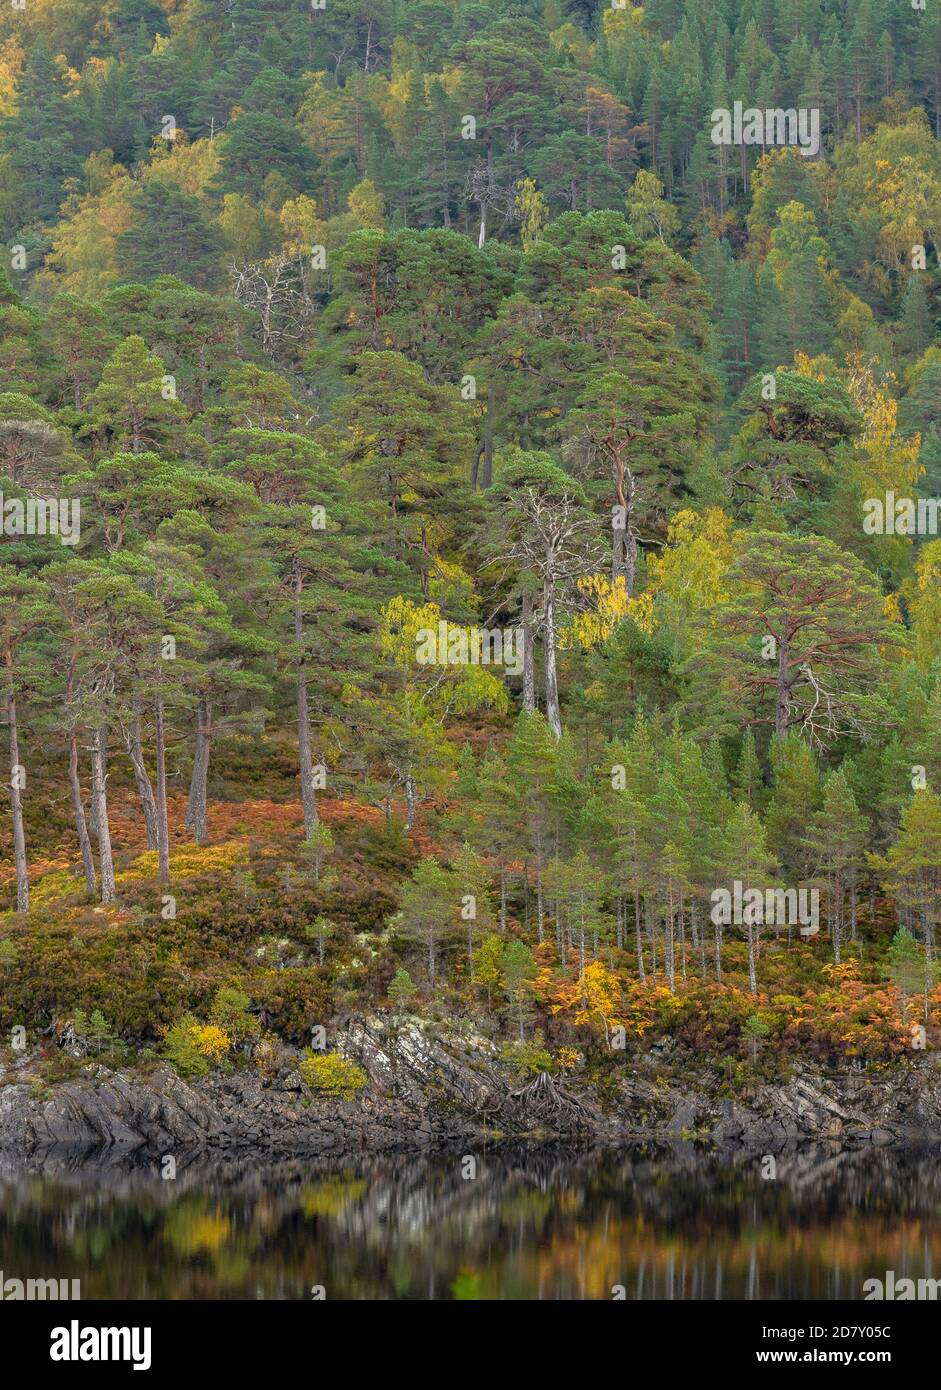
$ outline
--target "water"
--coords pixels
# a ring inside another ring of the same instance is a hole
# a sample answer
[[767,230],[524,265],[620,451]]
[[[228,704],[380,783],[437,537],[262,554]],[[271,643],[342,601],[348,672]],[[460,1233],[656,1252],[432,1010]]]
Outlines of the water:
[[894,1269],[897,1278],[941,1276],[941,1184],[937,1152],[870,1150],[845,1153],[817,1149],[778,1159],[776,1179],[762,1178],[760,1158],[718,1159],[681,1144],[672,1150],[517,1148],[480,1153],[476,1178],[462,1178],[462,1156],[373,1160],[343,1164],[194,1161],[173,1180],[161,1180],[160,1167],[72,1154],[47,1154],[38,1171],[27,1175],[0,1163],[0,1267],[5,1278],[80,1278],[82,1298],[309,1299],[318,1284],[330,1299],[610,1299],[614,1285],[623,1285],[628,1299],[862,1298],[864,1281]]

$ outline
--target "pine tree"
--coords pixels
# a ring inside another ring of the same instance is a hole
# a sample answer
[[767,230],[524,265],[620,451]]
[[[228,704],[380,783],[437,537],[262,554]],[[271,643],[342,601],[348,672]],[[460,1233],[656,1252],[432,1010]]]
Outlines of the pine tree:
[[830,350],[835,336],[832,286],[827,275],[827,263],[830,257],[829,247],[818,233],[813,213],[799,202],[792,201],[780,208],[778,225],[771,234],[771,246],[760,275],[762,306],[761,332],[763,341],[775,353],[777,364],[790,362],[797,350],[814,355]]
[[175,386],[158,357],[149,351],[143,339],[131,334],[120,343],[105,365],[99,383],[88,397],[84,433],[97,437],[103,450],[129,451],[133,455],[177,441],[186,415],[185,407],[176,397]]
[[464,842],[454,859],[451,870],[458,899],[458,917],[466,932],[467,952],[467,977],[471,976],[475,951],[475,942],[482,936],[492,930],[495,919],[490,894],[491,890],[490,875],[484,864],[470,845]]
[[911,274],[902,301],[902,313],[899,328],[899,346],[902,352],[913,357],[920,356],[934,339],[934,327],[923,282],[921,277],[917,272]]
[[49,621],[49,612],[40,583],[11,565],[0,574],[0,676],[2,682],[3,714],[7,732],[8,754],[7,784],[12,815],[17,912],[28,912],[30,901],[23,794],[27,784],[27,773],[21,749],[21,734],[26,692],[35,679],[34,667],[38,654],[29,650],[28,638]]
[[755,810],[760,810],[763,799],[763,777],[753,732],[749,727],[744,734],[733,783],[734,789],[737,799]]
[[901,994],[903,1019],[907,1017],[909,1001],[923,986],[925,975],[924,951],[910,931],[905,928],[899,928],[893,937],[886,957],[885,973]]
[[438,978],[437,970],[440,950],[447,944],[449,929],[453,923],[452,897],[447,873],[434,859],[423,859],[402,887],[400,902],[400,912],[396,920],[397,933],[406,941],[419,941],[426,953],[429,994],[435,998]]
[[797,878],[803,877],[807,866],[805,837],[808,823],[817,810],[820,797],[819,771],[813,751],[796,732],[784,737],[773,737],[770,749],[772,784],[768,797],[765,819],[769,845],[780,861],[786,872]]
[[529,983],[536,976],[537,968],[532,952],[525,942],[515,939],[507,945],[504,952],[503,963],[504,988],[508,1002],[516,1014],[520,1042],[525,1040],[524,1027],[527,1011],[527,991]]
[[80,164],[73,147],[73,131],[66,94],[66,81],[41,33],[33,42],[17,86],[17,112],[4,120],[0,129],[17,182],[17,193],[14,228],[24,226],[34,220],[53,221],[63,197],[66,180],[79,176]]
[[[823,783],[820,809],[810,821],[804,841],[810,854],[812,871],[823,881],[827,899],[828,920],[835,964],[840,964],[842,944],[845,934],[847,888],[855,884],[856,871],[863,861],[863,848],[868,830],[868,822],[860,812],[853,793],[841,769],[828,774]],[[855,896],[854,891],[849,926],[851,938],[856,939]]]
[[527,829],[527,860],[532,863],[535,875],[538,941],[543,941],[544,920],[543,873],[548,856],[549,838],[552,823],[550,801],[552,783],[558,771],[558,756],[552,732],[542,714],[537,711],[518,715],[507,757],[507,771],[512,783],[517,801],[523,812]]
[[917,791],[902,815],[897,839],[884,856],[876,861],[888,889],[920,930],[925,953],[925,1018],[927,1011],[938,925],[941,921],[941,801],[933,790],[926,788]]
[[155,177],[144,185],[134,202],[135,225],[117,238],[117,258],[128,279],[147,281],[161,275],[176,275],[197,287],[208,287],[219,282],[221,269],[222,240],[220,235],[203,216],[199,201],[173,184]]
[[[766,890],[776,861],[766,845],[764,829],[757,815],[746,806],[741,804],[735,808],[725,829],[722,860],[723,876],[731,893],[734,879],[740,881],[744,890]],[[758,993],[757,979],[758,925],[746,909],[743,913],[747,944],[749,992],[754,996]],[[718,915],[714,906],[713,919],[716,925],[718,955],[721,944],[721,926],[717,920]]]

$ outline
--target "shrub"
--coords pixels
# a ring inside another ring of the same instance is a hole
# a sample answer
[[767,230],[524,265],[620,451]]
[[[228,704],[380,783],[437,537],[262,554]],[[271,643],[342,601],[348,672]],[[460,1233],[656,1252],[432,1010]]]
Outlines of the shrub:
[[169,1028],[165,1036],[164,1055],[182,1077],[194,1077],[206,1075],[212,1063],[217,1063],[223,1059],[231,1047],[231,1040],[224,1030],[213,1024],[201,1024],[192,1014],[187,1014]]
[[334,853],[335,842],[332,830],[321,820],[302,843],[299,854],[302,863],[307,866],[316,884],[320,882],[324,861]]
[[250,1011],[250,997],[236,986],[222,986],[216,992],[210,1010],[210,1022],[216,1025],[226,1033],[234,1045],[259,1038],[261,1028],[259,1021]]
[[518,1071],[526,1075],[536,1075],[544,1071],[552,1073],[556,1068],[556,1063],[546,1046],[543,1033],[538,1029],[532,1041],[521,1041],[505,1042],[501,1048],[501,1059]]
[[264,1076],[271,1077],[276,1076],[282,1067],[284,1056],[284,1049],[279,1039],[273,1035],[264,1035],[256,1045],[254,1049],[254,1060],[259,1072]]
[[367,1084],[367,1075],[359,1065],[335,1053],[318,1054],[308,1053],[299,1064],[299,1072],[305,1083],[315,1090],[333,1098],[349,1101]]
[[408,971],[403,968],[398,968],[388,988],[388,997],[396,1008],[405,1010],[416,994],[416,987]]
[[223,1029],[214,1024],[196,1024],[194,1031],[194,1040],[197,1051],[214,1064],[221,1062],[231,1049],[231,1039]]
[[321,978],[317,967],[305,967],[296,969],[276,971],[267,970],[251,979],[252,996],[262,1009],[265,1025],[284,1039],[300,1041],[310,1037],[311,1020],[329,1018],[333,1012],[331,990]]
[[93,1052],[97,1055],[104,1051],[115,1053],[120,1053],[126,1050],[99,1008],[94,1009],[89,1017],[84,1008],[77,1008],[72,1011],[71,1024],[75,1040],[86,1052]]

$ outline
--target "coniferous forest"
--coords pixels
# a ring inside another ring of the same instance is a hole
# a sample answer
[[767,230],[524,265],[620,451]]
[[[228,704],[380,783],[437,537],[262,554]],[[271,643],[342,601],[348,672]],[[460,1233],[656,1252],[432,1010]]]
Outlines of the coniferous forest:
[[189,1082],[294,1069],[310,1103],[364,1104],[365,1059],[338,1042],[338,1020],[378,1019],[478,1040],[510,1086],[575,1110],[652,1054],[711,1073],[725,1097],[810,1067],[911,1069],[941,1039],[941,501],[941,4],[936,0],[322,0],[17,0],[0,14],[0,762],[7,791],[0,830],[0,1066],[41,1100],[97,1062],[145,1073],[167,1067]]

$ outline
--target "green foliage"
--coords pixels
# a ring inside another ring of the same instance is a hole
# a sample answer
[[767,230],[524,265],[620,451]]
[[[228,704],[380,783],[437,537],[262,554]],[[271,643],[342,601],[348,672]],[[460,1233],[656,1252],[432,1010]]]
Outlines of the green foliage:
[[204,217],[198,199],[156,178],[149,181],[138,195],[134,205],[136,224],[118,238],[117,251],[120,264],[128,279],[146,281],[162,275],[178,274],[191,284],[202,288],[218,279],[218,265],[221,247],[219,235]]
[[253,1041],[260,1036],[261,1028],[259,1020],[250,1010],[250,997],[236,986],[223,986],[217,990],[212,1002],[209,1013],[210,1022],[224,1030],[235,1045]]
[[924,983],[925,971],[925,963],[924,952],[911,933],[905,928],[899,928],[890,944],[883,969],[886,975],[899,990],[905,1001],[917,993]]
[[204,1051],[198,1046],[198,1022],[192,1015],[186,1014],[168,1029],[164,1039],[163,1054],[171,1064],[183,1078],[194,1078],[208,1074],[210,1067],[210,1062]]
[[353,1100],[366,1084],[368,1079],[364,1070],[356,1063],[335,1053],[308,1053],[299,1064],[299,1071],[304,1082],[317,1092],[329,1098],[347,1101]]
[[396,1009],[405,1011],[415,997],[416,987],[408,971],[400,967],[396,971],[388,989],[388,996]]
[[508,1041],[501,1046],[501,1059],[509,1066],[523,1075],[532,1076],[544,1072],[552,1073],[555,1069],[555,1062],[550,1051],[546,1047],[543,1033],[538,1029],[531,1041]]
[[[494,1034],[540,1029],[556,1048],[622,1024],[632,1043],[656,1033],[729,1055],[768,1036],[782,1053],[898,1055],[916,993],[929,1030],[941,1025],[933,959],[941,918],[940,544],[929,535],[863,529],[863,505],[890,497],[927,502],[941,490],[941,353],[935,346],[939,272],[930,264],[941,223],[941,16],[881,0],[589,3],[350,6],[235,5],[224,23],[202,3],[168,16],[153,0],[90,1],[6,20],[0,45],[0,219],[9,262],[0,272],[0,427],[0,705],[9,785],[0,878],[0,1029],[70,1019],[92,1052],[155,1045],[192,1076],[269,1036],[295,1045],[338,1012],[423,997]],[[818,157],[771,143],[724,149],[710,139],[711,113],[750,93],[757,107],[821,111]],[[792,922],[712,922],[713,895],[734,886],[821,893],[820,931]],[[438,630],[509,638],[520,663],[426,653]],[[79,543],[25,520],[29,503],[81,501]]]
[[106,1051],[112,1052],[120,1050],[120,1041],[99,1009],[94,1009],[89,1016],[83,1008],[74,1009],[71,1020],[72,1028],[77,1041],[96,1054]]

